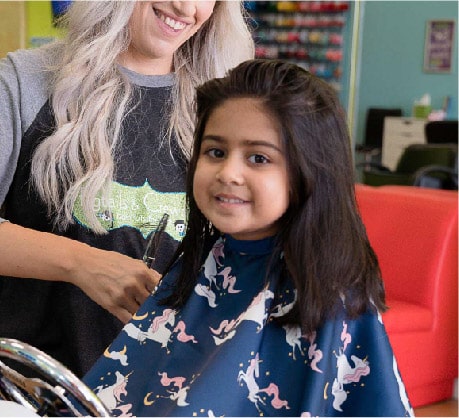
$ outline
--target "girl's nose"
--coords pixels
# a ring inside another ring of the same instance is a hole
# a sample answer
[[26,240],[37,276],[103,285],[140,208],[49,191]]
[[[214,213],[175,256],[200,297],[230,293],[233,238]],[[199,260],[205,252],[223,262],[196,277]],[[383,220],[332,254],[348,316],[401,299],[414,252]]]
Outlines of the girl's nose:
[[240,185],[244,183],[244,166],[242,162],[237,158],[232,157],[228,157],[222,161],[218,168],[216,175],[217,180],[222,183],[227,184],[231,184]]

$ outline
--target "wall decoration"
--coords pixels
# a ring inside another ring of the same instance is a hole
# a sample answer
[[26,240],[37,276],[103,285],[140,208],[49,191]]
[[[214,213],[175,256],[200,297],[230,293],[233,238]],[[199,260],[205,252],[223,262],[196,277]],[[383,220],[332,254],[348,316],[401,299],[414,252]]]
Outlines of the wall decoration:
[[455,21],[453,20],[428,20],[426,28],[426,33],[424,55],[424,71],[434,73],[447,73],[452,72],[454,43]]

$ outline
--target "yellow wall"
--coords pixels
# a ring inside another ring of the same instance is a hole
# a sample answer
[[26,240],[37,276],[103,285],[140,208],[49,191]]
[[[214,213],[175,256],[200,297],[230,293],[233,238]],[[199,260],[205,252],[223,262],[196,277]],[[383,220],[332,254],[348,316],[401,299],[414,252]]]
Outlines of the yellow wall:
[[36,47],[53,40],[58,37],[62,36],[63,30],[53,25],[52,9],[50,0],[12,1],[6,1],[0,0],[0,58],[4,57],[6,53],[21,48]]
[[26,17],[27,21],[26,30],[27,47],[35,47],[52,40],[62,35],[62,30],[54,26],[52,20],[52,16],[51,1],[47,0],[42,0],[40,1],[26,1]]

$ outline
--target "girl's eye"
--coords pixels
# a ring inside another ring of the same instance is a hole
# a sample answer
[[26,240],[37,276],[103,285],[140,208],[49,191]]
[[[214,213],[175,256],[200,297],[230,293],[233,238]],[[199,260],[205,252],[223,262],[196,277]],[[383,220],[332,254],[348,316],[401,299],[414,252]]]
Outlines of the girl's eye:
[[257,164],[265,164],[269,163],[269,159],[264,156],[260,154],[254,154],[249,157],[249,161],[252,163]]
[[215,148],[211,148],[207,150],[206,149],[205,154],[206,154],[213,158],[223,158],[224,154],[224,153],[221,149]]

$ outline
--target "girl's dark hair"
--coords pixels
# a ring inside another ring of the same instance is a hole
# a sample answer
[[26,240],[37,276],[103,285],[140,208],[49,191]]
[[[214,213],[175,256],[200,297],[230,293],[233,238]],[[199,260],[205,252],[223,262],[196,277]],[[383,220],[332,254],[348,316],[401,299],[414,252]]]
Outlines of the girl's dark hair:
[[213,111],[227,100],[237,98],[255,98],[260,100],[268,111],[279,121],[290,181],[290,205],[281,222],[276,253],[283,252],[287,272],[297,290],[297,302],[294,309],[280,319],[283,323],[300,324],[304,333],[309,333],[317,329],[325,319],[331,317],[342,299],[351,318],[375,307],[382,312],[386,309],[384,291],[376,255],[371,247],[359,214],[355,198],[353,165],[350,147],[350,140],[344,112],[332,87],[299,66],[279,60],[248,60],[229,71],[226,77],[209,81],[197,88],[197,120],[192,157],[190,161],[187,180],[187,197],[188,213],[187,232],[174,258],[182,257],[182,268],[174,292],[165,302],[177,307],[182,306],[193,290],[199,271],[211,244],[219,234],[199,210],[193,196],[193,178],[206,124]]

